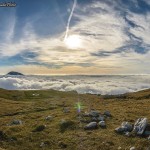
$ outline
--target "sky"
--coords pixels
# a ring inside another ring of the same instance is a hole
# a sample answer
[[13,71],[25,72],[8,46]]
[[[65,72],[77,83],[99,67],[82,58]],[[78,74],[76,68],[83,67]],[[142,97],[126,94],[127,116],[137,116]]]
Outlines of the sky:
[[[10,71],[18,71],[27,74],[44,74],[42,75],[57,74],[59,75],[64,74],[150,74],[150,64],[150,0],[31,0],[14,0],[16,7],[0,7],[0,74],[4,74]],[[0,0],[0,4],[4,2]]]

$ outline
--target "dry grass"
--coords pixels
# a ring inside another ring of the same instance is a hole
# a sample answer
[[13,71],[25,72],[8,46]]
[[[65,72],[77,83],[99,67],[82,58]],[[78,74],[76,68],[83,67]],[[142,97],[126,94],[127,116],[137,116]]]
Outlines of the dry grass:
[[[146,96],[150,94],[150,90],[143,91],[137,93],[127,94],[126,98],[115,98],[105,99],[101,96],[87,94],[79,95],[75,92],[60,92],[52,90],[40,91],[12,91],[0,90],[0,131],[3,131],[7,138],[0,141],[0,147],[7,150],[27,150],[31,149],[34,150],[38,149],[47,150],[56,150],[65,148],[68,150],[117,150],[119,146],[124,150],[134,146],[139,150],[146,150],[150,145],[150,141],[144,138],[136,137],[126,137],[123,135],[119,135],[114,132],[114,129],[120,125],[124,121],[128,121],[134,123],[137,118],[142,117],[146,117],[150,120],[150,99]],[[83,106],[82,111],[87,111],[91,108],[104,112],[105,110],[109,110],[113,116],[112,118],[106,120],[107,128],[105,129],[98,129],[91,131],[84,131],[83,128],[85,124],[79,122],[77,118],[77,111],[75,105],[78,100],[78,97]],[[65,131],[61,132],[61,128],[60,123],[61,119],[69,120],[73,122],[73,126],[65,128]],[[8,125],[13,119],[18,119],[22,120],[23,124],[22,125],[8,126]],[[32,132],[38,125],[46,125],[46,127],[43,131],[39,132]],[[63,106],[64,105],[70,108],[70,113],[63,113]],[[49,115],[54,116],[52,121],[45,120],[45,117]],[[34,93],[38,93],[40,96],[33,96]],[[44,143],[44,147],[40,147],[42,142]]]

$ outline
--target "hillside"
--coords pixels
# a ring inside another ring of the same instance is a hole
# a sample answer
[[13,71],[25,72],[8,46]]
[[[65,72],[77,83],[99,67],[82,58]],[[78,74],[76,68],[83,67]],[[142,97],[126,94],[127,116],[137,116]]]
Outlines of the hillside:
[[[114,129],[118,127],[123,121],[127,121],[133,124],[138,118],[143,117],[147,117],[150,123],[150,96],[150,90],[138,91],[140,92],[126,94],[119,96],[115,96],[109,97],[87,94],[79,94],[79,95],[75,92],[61,92],[52,90],[36,91],[11,91],[0,89],[0,149],[11,150],[34,150],[38,149],[51,150],[59,149],[76,150],[117,150],[120,146],[122,150],[129,149],[133,146],[140,150],[146,150],[150,145],[150,140],[144,137],[140,137],[134,136],[129,137],[115,133]],[[76,104],[79,100],[81,104],[81,112],[89,111],[89,109],[94,109],[102,113],[107,110],[111,111],[112,117],[106,118],[106,129],[99,128],[95,130],[84,130],[85,123],[79,121]],[[22,124],[18,125],[12,125],[12,120],[20,120]],[[68,124],[62,125],[62,119],[68,121]],[[49,116],[49,119],[45,118]]]
[[19,75],[23,76],[23,74],[18,72],[12,71],[6,74],[9,75]]

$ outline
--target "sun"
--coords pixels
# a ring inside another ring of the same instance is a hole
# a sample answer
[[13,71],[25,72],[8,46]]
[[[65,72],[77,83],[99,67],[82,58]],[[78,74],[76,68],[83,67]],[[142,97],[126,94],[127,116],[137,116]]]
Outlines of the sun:
[[76,49],[80,47],[81,47],[81,40],[80,36],[76,35],[71,35],[67,37],[64,41],[67,47],[71,49]]

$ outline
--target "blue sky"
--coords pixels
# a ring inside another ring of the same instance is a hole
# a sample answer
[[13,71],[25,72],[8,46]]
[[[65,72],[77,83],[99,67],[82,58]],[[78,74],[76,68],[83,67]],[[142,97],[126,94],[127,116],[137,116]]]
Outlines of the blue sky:
[[[150,67],[150,23],[150,1],[146,0],[77,0],[72,16],[70,16],[74,2],[74,0],[15,0],[17,6],[12,8],[0,7],[0,74],[3,74],[11,70],[18,71],[28,74],[149,74],[150,72],[149,65]],[[66,30],[68,22],[69,16],[71,17],[68,28],[67,38],[65,41]]]

